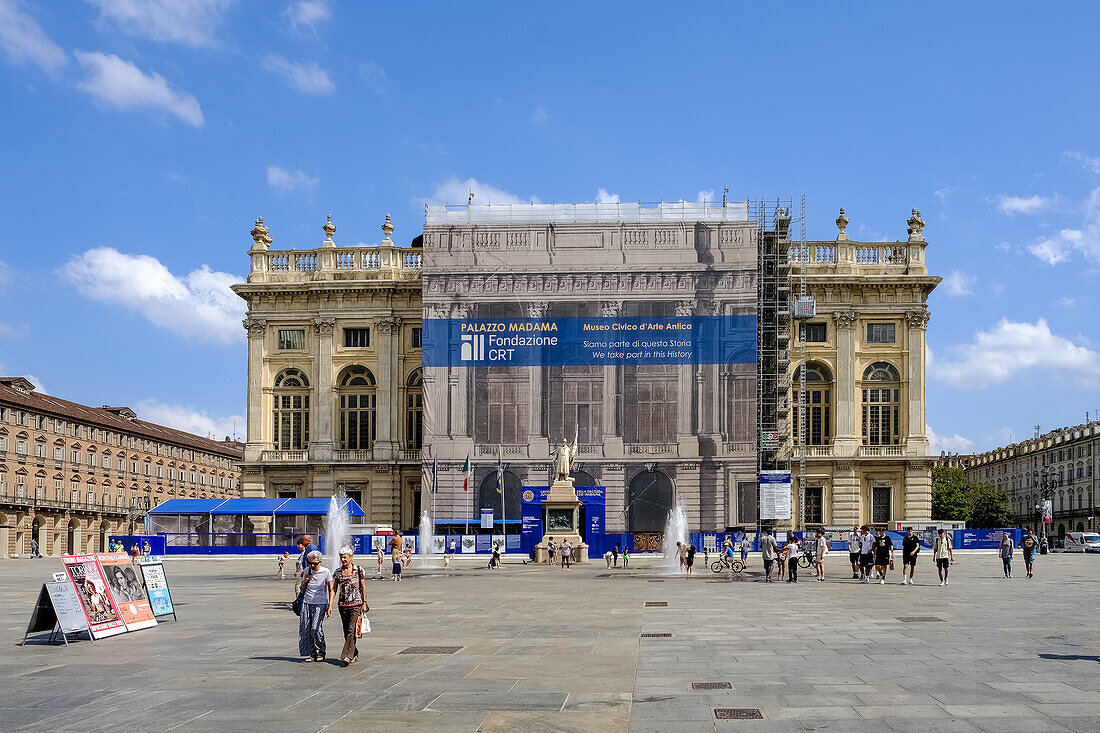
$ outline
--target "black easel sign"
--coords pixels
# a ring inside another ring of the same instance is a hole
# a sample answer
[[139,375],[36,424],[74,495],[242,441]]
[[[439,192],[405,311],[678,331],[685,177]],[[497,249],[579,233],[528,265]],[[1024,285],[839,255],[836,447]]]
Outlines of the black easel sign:
[[68,580],[43,583],[42,587],[21,646],[25,643],[29,635],[50,631],[48,642],[52,643],[59,636],[68,645],[67,635],[90,631],[74,587]]
[[174,620],[178,620],[175,613],[171,593],[162,563],[158,560],[147,562],[139,562],[147,597],[151,605],[154,614],[157,618],[172,615]]

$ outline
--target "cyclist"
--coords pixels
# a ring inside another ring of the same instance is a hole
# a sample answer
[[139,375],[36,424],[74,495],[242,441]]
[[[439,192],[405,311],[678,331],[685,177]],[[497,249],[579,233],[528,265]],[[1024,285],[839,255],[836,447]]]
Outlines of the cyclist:
[[724,565],[728,568],[733,568],[733,564],[735,557],[735,552],[732,543],[727,539],[723,546],[722,560]]

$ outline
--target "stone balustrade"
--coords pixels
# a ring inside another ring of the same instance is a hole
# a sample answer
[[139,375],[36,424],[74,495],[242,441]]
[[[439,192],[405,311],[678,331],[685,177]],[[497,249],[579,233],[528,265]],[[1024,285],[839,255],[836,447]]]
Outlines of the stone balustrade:
[[809,271],[815,274],[834,272],[873,273],[907,272],[911,274],[927,274],[923,253],[926,245],[923,240],[912,240],[907,242],[863,242],[847,241],[825,242],[807,242],[804,249],[794,242],[790,248],[790,260],[793,267],[805,262]]
[[251,270],[247,282],[295,282],[299,281],[389,278],[419,278],[422,265],[421,251],[389,245],[380,245],[369,247],[323,247],[312,250],[279,250],[255,251],[251,253]]

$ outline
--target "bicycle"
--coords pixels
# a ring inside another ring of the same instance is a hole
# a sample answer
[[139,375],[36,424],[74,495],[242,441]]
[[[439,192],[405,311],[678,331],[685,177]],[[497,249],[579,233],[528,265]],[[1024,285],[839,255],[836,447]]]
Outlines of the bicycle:
[[741,573],[744,569],[744,563],[740,560],[735,558],[730,560],[728,563],[723,559],[720,558],[712,562],[710,566],[711,570],[716,574],[720,573],[725,569],[730,569],[735,573]]
[[799,556],[798,561],[799,566],[806,569],[812,567],[815,563],[815,556],[813,552],[804,552]]

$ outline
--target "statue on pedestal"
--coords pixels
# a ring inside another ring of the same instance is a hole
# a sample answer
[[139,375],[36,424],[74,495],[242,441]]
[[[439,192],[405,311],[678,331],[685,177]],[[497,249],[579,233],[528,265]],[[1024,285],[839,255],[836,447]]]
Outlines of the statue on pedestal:
[[555,451],[553,463],[554,469],[554,482],[561,481],[570,481],[572,472],[575,466],[576,457],[578,448],[577,443],[577,430],[571,443],[567,443],[563,436],[561,444]]

